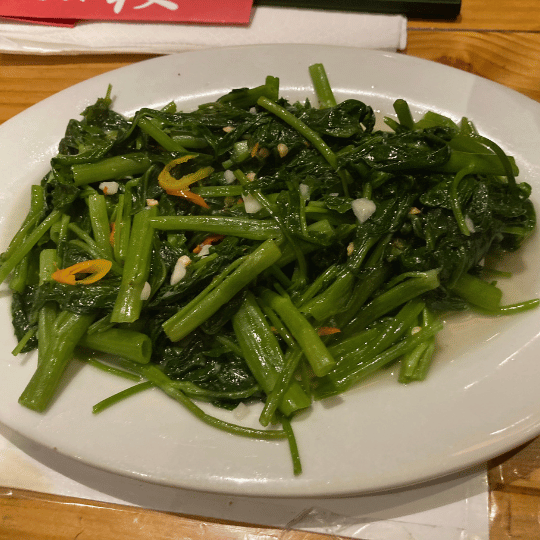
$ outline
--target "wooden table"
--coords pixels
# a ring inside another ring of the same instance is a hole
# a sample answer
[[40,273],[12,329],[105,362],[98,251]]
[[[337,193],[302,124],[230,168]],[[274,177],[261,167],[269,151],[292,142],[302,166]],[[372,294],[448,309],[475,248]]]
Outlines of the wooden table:
[[[456,21],[408,21],[408,47],[403,53],[449,65],[501,83],[540,102],[540,2],[536,0],[516,0],[510,3],[499,0],[463,0],[462,13]],[[19,521],[21,539],[43,538],[35,533],[36,528],[26,529],[30,518],[44,526],[54,510],[58,532],[55,540],[74,538],[77,531],[77,523],[84,518],[87,526],[86,533],[99,531],[105,514],[107,523],[116,525],[109,532],[108,540],[130,537],[134,540],[172,538],[169,534],[182,528],[186,535],[191,532],[194,538],[239,538],[238,529],[211,522],[204,525],[204,534],[197,518],[175,516],[153,512],[144,515],[145,531],[133,525],[132,511],[100,504],[87,507],[59,505],[56,497],[34,495],[26,492],[18,492],[4,500],[11,501],[14,519]],[[76,83],[102,73],[150,57],[146,55],[74,56],[54,56],[50,57],[0,54],[0,123],[48,96]],[[528,444],[489,463],[491,540],[510,540],[540,538],[540,437]],[[251,537],[258,533],[266,538],[315,539],[318,535],[291,532],[284,536],[274,530],[250,528]]]

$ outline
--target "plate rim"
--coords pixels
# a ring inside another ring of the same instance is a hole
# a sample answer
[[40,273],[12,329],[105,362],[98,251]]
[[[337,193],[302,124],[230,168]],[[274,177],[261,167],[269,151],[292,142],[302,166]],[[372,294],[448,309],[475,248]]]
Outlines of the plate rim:
[[[121,73],[137,72],[150,63],[156,65],[160,62],[168,63],[179,57],[188,57],[204,56],[219,51],[221,55],[225,50],[234,55],[235,51],[286,50],[292,45],[281,44],[277,45],[248,45],[191,51],[143,60],[88,79],[61,91],[32,106],[5,122],[0,128],[0,140],[4,131],[32,119],[36,112],[61,99],[78,93],[81,88],[85,89],[89,87],[89,83],[97,84],[111,77],[117,77]],[[437,477],[446,476],[477,464],[495,456],[520,444],[540,432],[540,416],[534,425],[521,432],[521,437],[505,443],[491,444],[491,452],[478,454],[475,459],[470,458],[466,467],[457,465],[447,468],[438,475],[432,471],[414,481],[383,482],[379,487],[372,486],[367,489],[351,490],[352,489],[337,490],[328,486],[311,487],[310,495],[315,496],[338,496],[386,490],[424,482]],[[480,79],[483,85],[494,88],[496,93],[506,94],[514,100],[533,107],[540,112],[540,104],[525,96],[500,84],[453,67],[435,63],[427,60],[391,52],[370,50],[339,46],[319,46],[314,49],[347,50],[368,57],[384,56],[400,63],[409,63],[416,66],[429,66],[428,70],[450,73],[457,78],[475,82]],[[168,483],[159,478],[156,483],[206,491],[212,491],[221,493],[256,496],[306,496],[304,484],[301,480],[298,484],[300,488],[290,488],[283,492],[276,490],[257,489],[257,485],[251,485],[246,491],[245,484],[231,483],[228,488],[224,483],[214,489],[208,489],[209,486],[180,485],[176,482]],[[137,471],[119,470],[113,466],[109,467],[89,461],[66,453],[67,457],[79,459],[85,463],[122,475],[153,481]],[[7,426],[18,432],[17,428],[4,421]],[[304,48],[295,44],[294,49]],[[38,439],[29,438],[43,445]],[[20,433],[28,438],[27,432]],[[309,48],[313,50],[314,46],[304,46]]]

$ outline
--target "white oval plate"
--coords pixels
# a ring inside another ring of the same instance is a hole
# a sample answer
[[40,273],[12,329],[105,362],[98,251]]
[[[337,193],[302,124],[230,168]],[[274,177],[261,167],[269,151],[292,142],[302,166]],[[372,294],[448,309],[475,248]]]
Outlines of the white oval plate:
[[[109,471],[172,486],[240,495],[290,496],[324,496],[354,494],[412,484],[460,470],[508,450],[540,432],[538,337],[540,310],[500,320],[467,315],[452,319],[442,333],[437,361],[427,382],[403,387],[389,372],[334,401],[319,403],[294,423],[304,470],[301,476],[293,477],[287,443],[258,441],[235,437],[203,425],[157,389],[142,393],[94,417],[91,412],[92,405],[127,385],[87,365],[71,364],[66,378],[68,382],[46,414],[38,414],[19,406],[17,400],[35,368],[35,354],[22,358],[9,354],[15,345],[10,318],[10,299],[5,284],[0,300],[0,324],[3,347],[0,356],[0,421],[31,439],[65,455]],[[0,237],[4,247],[22,219],[28,203],[30,185],[40,181],[69,121],[113,86],[114,109],[128,115],[143,106],[161,107],[173,99],[185,111],[212,100],[233,88],[260,85],[267,74],[280,77],[283,95],[291,99],[314,98],[307,66],[322,61],[338,99],[360,98],[382,114],[391,114],[394,99],[407,98],[416,116],[431,108],[458,120],[465,115],[474,121],[480,132],[500,143],[517,161],[521,169],[520,180],[533,184],[533,198],[537,204],[540,190],[540,105],[506,88],[464,72],[407,56],[351,48],[275,45],[199,51],[153,59],[98,76],[50,97],[0,126],[0,160],[3,180],[0,189]],[[537,234],[512,263],[516,273],[506,290],[505,302],[539,296],[539,248]],[[243,422],[256,427],[257,411],[252,411]],[[219,416],[233,420],[232,413],[218,411]]]

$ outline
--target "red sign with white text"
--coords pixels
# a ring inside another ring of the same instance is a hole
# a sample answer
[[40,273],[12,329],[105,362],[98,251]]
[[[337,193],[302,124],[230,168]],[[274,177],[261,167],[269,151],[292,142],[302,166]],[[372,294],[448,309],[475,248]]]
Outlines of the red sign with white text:
[[245,24],[249,22],[252,4],[252,0],[0,0],[0,17],[9,17],[21,20],[26,18],[39,19],[64,19],[112,21],[110,20],[177,22],[217,24]]

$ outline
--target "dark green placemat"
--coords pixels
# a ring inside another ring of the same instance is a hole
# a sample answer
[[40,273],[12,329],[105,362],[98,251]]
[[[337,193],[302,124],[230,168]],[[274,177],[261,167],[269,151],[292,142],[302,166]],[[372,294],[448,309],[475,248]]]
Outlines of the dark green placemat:
[[418,18],[455,19],[459,14],[461,6],[461,0],[254,0],[254,4],[322,9],[389,14],[403,14],[410,18]]

